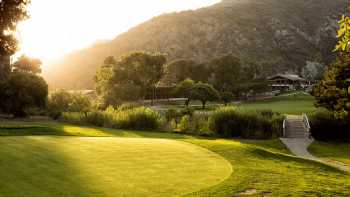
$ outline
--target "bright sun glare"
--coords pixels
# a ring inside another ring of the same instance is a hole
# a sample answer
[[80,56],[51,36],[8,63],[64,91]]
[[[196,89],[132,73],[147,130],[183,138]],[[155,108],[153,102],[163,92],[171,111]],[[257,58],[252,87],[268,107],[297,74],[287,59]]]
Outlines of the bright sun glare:
[[20,54],[24,53],[30,56],[40,58],[45,61],[57,58],[69,52],[88,46],[99,40],[111,39],[115,37],[119,34],[140,23],[162,13],[200,8],[206,6],[219,2],[221,0],[119,0],[32,0],[32,4],[29,8],[31,18],[19,25],[19,37],[21,48]]

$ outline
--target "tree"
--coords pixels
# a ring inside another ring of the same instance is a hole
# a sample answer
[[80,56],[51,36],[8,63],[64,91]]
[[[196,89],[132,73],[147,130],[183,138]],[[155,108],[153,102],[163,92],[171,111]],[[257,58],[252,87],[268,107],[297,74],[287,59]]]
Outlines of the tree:
[[48,101],[48,108],[49,114],[52,118],[56,119],[60,117],[62,114],[62,112],[68,111],[69,107],[73,100],[71,94],[64,90],[59,90],[50,94]]
[[42,64],[41,60],[37,59],[33,59],[28,57],[29,56],[23,55],[12,65],[14,71],[22,72],[26,72],[30,73],[37,74],[41,73],[41,68],[40,68]]
[[113,69],[113,76],[111,79],[111,84],[123,85],[127,84],[140,87],[142,91],[143,89],[142,95],[145,96],[147,91],[152,91],[153,94],[152,99],[152,105],[155,97],[155,92],[156,86],[164,74],[164,66],[167,60],[165,56],[161,54],[151,54],[143,52],[134,52],[122,57],[116,64]]
[[321,106],[326,108],[331,111],[333,111],[335,116],[340,119],[345,118],[349,118],[350,114],[350,51],[349,47],[350,43],[350,21],[349,17],[343,16],[341,21],[339,22],[340,26],[338,33],[339,42],[336,46],[335,51],[338,52],[338,56],[336,60],[327,70],[323,78],[315,87],[313,93],[316,99],[317,106]]
[[10,57],[18,50],[17,41],[15,36],[15,32],[17,27],[18,22],[27,19],[28,15],[26,7],[30,2],[30,0],[1,0],[0,3],[0,82],[2,85],[9,75],[11,71],[10,64]]
[[337,34],[338,40],[338,42],[336,46],[334,51],[339,51],[350,52],[350,17],[345,16],[343,15],[341,20],[339,22],[339,29]]
[[186,107],[188,107],[190,103],[191,99],[191,92],[195,84],[195,82],[194,81],[190,79],[186,79],[177,85],[174,91],[174,95],[177,97],[186,98],[186,102],[185,103]]
[[94,77],[96,93],[102,97],[108,95],[111,88],[111,82],[113,75],[113,67],[116,66],[116,61],[114,57],[107,57],[104,62],[103,64],[99,69]]
[[7,95],[4,94],[7,92],[9,84],[8,83],[9,76],[11,72],[10,58],[18,49],[17,45],[17,41],[14,35],[17,27],[18,22],[22,21],[28,17],[26,7],[30,2],[29,0],[1,0],[0,3],[0,100],[3,102],[0,102],[0,110],[5,111],[8,107],[5,103],[5,99],[7,99]]
[[48,108],[49,114],[52,118],[56,119],[60,117],[61,116],[63,112],[82,112],[86,113],[90,111],[92,104],[89,98],[81,93],[82,92],[71,93],[64,90],[59,90],[55,92],[54,92],[49,96],[48,103]]
[[325,65],[322,64],[318,62],[315,62],[307,61],[307,65],[302,69],[302,76],[306,79],[310,81],[312,81],[321,80],[325,71]]
[[195,60],[185,59],[179,59],[181,60],[176,60],[168,64],[165,68],[166,75],[164,76],[168,79],[172,80],[172,81],[168,83],[178,83],[183,81],[187,79],[191,79],[198,82],[198,81],[207,82],[210,75],[210,70],[208,65],[206,64],[200,64],[194,61]]
[[195,84],[191,91],[190,96],[191,99],[194,100],[198,100],[202,102],[202,108],[205,109],[206,103],[209,101],[215,101],[219,100],[220,96],[219,93],[212,85],[200,82],[196,84]]
[[238,80],[239,82],[241,71],[241,64],[240,59],[231,55],[227,55],[220,58],[215,59],[210,62],[211,68],[214,75],[214,77],[213,84],[216,89],[222,92],[232,90],[232,86],[233,88]]
[[2,100],[5,104],[4,111],[8,113],[12,114],[16,117],[24,117],[27,115],[26,110],[33,107],[37,107],[41,108],[45,107],[46,102],[48,93],[48,86],[44,79],[41,77],[31,73],[19,72],[15,71],[10,74],[8,82],[6,84],[6,90],[4,93],[6,99]]
[[334,112],[335,116],[338,118],[344,118],[349,116],[350,108],[350,93],[349,89],[350,85],[350,53],[342,53],[337,59],[327,70],[322,81],[319,82],[314,88],[313,93],[316,99],[317,106],[325,107],[329,110]]
[[222,93],[221,94],[221,99],[224,103],[226,107],[227,105],[227,104],[231,102],[234,98],[234,96],[232,92],[224,92]]

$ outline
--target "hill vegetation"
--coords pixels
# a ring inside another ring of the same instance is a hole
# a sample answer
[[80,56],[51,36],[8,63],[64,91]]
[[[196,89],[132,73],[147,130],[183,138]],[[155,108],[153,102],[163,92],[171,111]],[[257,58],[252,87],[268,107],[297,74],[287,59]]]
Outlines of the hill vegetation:
[[193,11],[187,11],[162,15],[133,28],[111,41],[97,44],[88,48],[75,52],[56,62],[49,65],[50,70],[44,72],[45,76],[52,88],[93,89],[93,77],[97,69],[108,55],[118,57],[130,51],[145,51],[166,53],[169,60],[184,59],[192,59],[198,62],[206,61],[227,54],[233,54],[243,60],[255,61],[264,66],[265,75],[286,71],[300,73],[303,67],[309,62],[318,62],[326,64],[333,60],[332,50],[336,42],[337,19],[340,19],[340,14],[346,12],[346,8],[350,3],[344,0],[302,0],[298,1],[290,0],[281,1],[277,0],[225,0],[213,6]]

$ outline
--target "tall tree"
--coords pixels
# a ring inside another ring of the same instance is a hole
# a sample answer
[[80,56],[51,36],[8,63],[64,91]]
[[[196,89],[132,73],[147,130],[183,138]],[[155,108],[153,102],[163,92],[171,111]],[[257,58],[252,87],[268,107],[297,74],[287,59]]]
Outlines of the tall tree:
[[181,60],[176,60],[170,63],[166,66],[166,78],[174,80],[171,82],[174,83],[179,83],[187,79],[191,79],[195,81],[198,81],[207,82],[209,77],[210,77],[210,70],[208,65],[206,64],[201,64],[190,59],[179,59]]
[[131,99],[133,100],[142,98],[147,94],[147,90],[153,93],[152,100],[152,104],[155,97],[155,92],[156,86],[164,74],[164,66],[167,60],[165,56],[161,54],[153,54],[142,52],[134,52],[121,57],[117,62],[113,57],[109,57],[105,60],[104,65],[98,72],[95,78],[97,91],[100,95],[104,94],[105,98],[118,104],[119,102]]
[[339,28],[337,37],[339,38],[338,42],[336,46],[335,51],[337,51],[350,52],[350,17],[346,16],[343,15],[340,21],[339,22]]
[[240,59],[231,55],[228,55],[215,59],[210,62],[211,67],[214,75],[213,84],[216,89],[222,92],[229,91],[231,91],[233,86],[235,86],[237,81],[239,81],[241,72],[241,63]]
[[14,35],[17,27],[18,22],[25,20],[28,16],[27,12],[26,7],[30,2],[30,0],[1,0],[0,3],[0,82],[5,80],[8,76],[11,70],[10,65],[10,58],[18,49],[17,41]]
[[11,71],[10,58],[18,49],[17,41],[14,35],[15,35],[16,30],[18,22],[25,20],[28,16],[27,12],[26,7],[30,2],[30,0],[0,0],[0,102],[0,110],[4,111],[8,108],[8,104],[6,104],[8,100],[8,95],[5,94],[9,89],[9,85],[10,75]]
[[12,66],[14,71],[25,72],[36,74],[38,74],[42,72],[41,68],[40,68],[42,64],[41,60],[37,59],[34,59],[29,57],[25,55],[22,55]]
[[177,97],[184,98],[186,98],[186,102],[185,103],[186,107],[188,107],[190,103],[191,99],[191,92],[195,84],[195,82],[194,81],[190,79],[187,79],[179,83],[176,87],[174,91],[174,95]]
[[220,99],[220,97],[219,93],[212,85],[200,82],[196,84],[195,84],[190,93],[190,98],[193,100],[197,100],[201,101],[202,105],[202,109],[205,109],[206,103],[210,101],[216,101]]
[[340,27],[338,33],[339,42],[334,50],[338,52],[338,56],[336,60],[327,70],[322,81],[317,84],[314,89],[314,94],[316,98],[316,104],[334,112],[335,116],[338,118],[348,118],[350,115],[350,46],[350,18],[343,16],[339,23]]

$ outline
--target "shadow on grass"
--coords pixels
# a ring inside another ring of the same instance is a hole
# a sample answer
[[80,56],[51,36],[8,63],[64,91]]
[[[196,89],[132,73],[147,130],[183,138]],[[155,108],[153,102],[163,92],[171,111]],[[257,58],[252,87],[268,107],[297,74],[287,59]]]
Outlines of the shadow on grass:
[[65,196],[94,196],[100,192],[90,187],[91,185],[84,176],[81,176],[81,169],[74,160],[71,155],[67,155],[58,143],[53,143],[46,138],[24,137],[17,138],[5,137],[0,139],[0,154],[1,158],[0,163],[0,172],[1,176],[0,181],[0,190],[1,196],[21,196],[25,197],[48,196],[52,197]]

